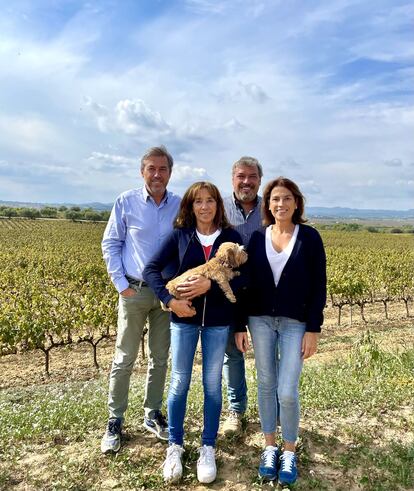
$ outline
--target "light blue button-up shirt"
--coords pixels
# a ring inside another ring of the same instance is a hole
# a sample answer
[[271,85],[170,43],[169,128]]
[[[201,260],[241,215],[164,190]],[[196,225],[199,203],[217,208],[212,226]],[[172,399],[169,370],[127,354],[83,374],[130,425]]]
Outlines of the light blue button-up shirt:
[[103,236],[102,245],[103,256],[106,263],[108,273],[117,291],[121,292],[130,286],[126,275],[138,280],[142,280],[142,272],[147,262],[157,250],[163,241],[173,228],[173,222],[179,210],[180,197],[168,191],[158,207],[145,186],[139,189],[134,189],[124,192],[117,198],[113,208]]

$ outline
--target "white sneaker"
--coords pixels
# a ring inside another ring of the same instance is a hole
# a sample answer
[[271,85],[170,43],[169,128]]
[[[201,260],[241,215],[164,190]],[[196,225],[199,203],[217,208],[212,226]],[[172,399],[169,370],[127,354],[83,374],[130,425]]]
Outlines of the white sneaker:
[[163,465],[163,476],[165,482],[175,482],[179,480],[182,476],[183,470],[181,460],[182,455],[184,451],[183,447],[179,445],[175,444],[171,444],[167,450],[167,455]]
[[200,456],[197,462],[197,477],[199,482],[204,483],[209,483],[213,482],[216,478],[217,469],[215,459],[215,447],[203,445],[199,450]]

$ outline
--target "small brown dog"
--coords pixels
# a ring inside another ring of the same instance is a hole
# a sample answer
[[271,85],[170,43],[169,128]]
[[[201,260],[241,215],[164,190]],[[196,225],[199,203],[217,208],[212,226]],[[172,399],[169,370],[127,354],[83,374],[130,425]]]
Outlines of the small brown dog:
[[166,286],[167,290],[177,299],[181,298],[176,288],[192,276],[197,275],[203,276],[208,279],[215,281],[223,291],[225,295],[230,302],[235,303],[236,299],[230,286],[229,281],[241,273],[238,271],[233,270],[247,261],[247,253],[244,251],[244,247],[236,243],[230,242],[224,242],[219,247],[215,256],[204,264],[188,270],[184,273],[168,282]]

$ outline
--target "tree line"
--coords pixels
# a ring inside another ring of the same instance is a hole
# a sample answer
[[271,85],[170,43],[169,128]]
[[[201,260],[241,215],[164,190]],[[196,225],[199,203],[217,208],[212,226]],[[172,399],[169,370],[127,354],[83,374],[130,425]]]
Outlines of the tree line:
[[14,218],[38,219],[42,218],[53,219],[66,219],[74,221],[84,220],[94,222],[103,221],[107,221],[110,215],[110,211],[101,211],[90,208],[82,208],[78,206],[74,206],[68,207],[63,205],[58,207],[46,206],[41,208],[25,207],[16,207],[0,206],[0,217],[9,218],[9,219]]

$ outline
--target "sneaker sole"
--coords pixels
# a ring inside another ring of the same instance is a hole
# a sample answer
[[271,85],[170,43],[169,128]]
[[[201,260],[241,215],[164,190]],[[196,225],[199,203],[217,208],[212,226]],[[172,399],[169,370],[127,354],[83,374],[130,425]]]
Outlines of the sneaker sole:
[[180,481],[182,477],[182,475],[180,475],[180,476],[172,478],[165,478],[164,476],[164,483],[169,484],[171,484],[176,483]]
[[210,478],[201,480],[201,479],[197,477],[198,481],[203,484],[208,484],[213,482],[214,480],[215,482],[216,476],[212,477],[214,478]]
[[106,455],[109,454],[114,454],[118,453],[121,447],[121,443],[119,446],[120,447],[112,448],[114,449],[110,448],[104,449],[101,445],[101,450],[102,454]]
[[157,436],[160,440],[167,441],[169,440],[169,437],[167,435],[166,437],[162,436],[158,433],[156,429],[146,424],[148,423],[144,422],[143,425],[143,427]]

